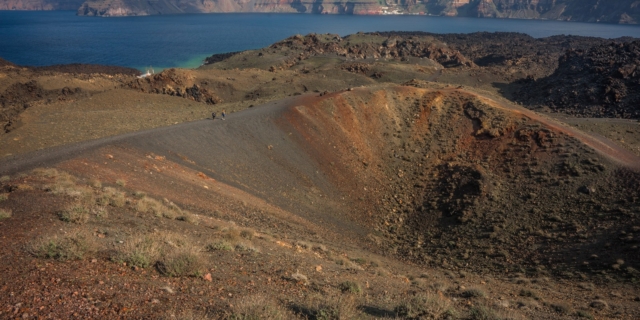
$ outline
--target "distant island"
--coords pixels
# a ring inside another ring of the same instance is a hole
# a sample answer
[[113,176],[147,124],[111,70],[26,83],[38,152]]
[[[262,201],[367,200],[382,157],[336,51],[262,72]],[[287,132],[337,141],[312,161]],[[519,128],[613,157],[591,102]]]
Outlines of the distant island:
[[76,10],[79,16],[100,16],[104,17],[131,16],[190,13],[232,13],[236,12],[277,13],[349,14],[360,15],[376,15],[399,14],[500,18],[558,20],[588,22],[597,22],[623,24],[637,24],[640,20],[640,0],[601,1],[595,0],[435,0],[344,0],[338,1],[312,0],[160,0],[154,1],[132,0],[0,0],[0,10]]

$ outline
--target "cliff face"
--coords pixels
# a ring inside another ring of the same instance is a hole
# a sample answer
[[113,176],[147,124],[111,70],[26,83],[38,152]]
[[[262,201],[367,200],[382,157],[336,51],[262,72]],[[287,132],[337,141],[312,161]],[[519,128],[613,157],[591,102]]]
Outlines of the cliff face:
[[637,24],[640,20],[640,0],[487,0],[332,0],[156,0],[152,1],[144,0],[0,0],[0,10],[77,10],[78,15],[99,16],[119,16],[190,13],[261,12],[284,13],[350,14],[424,14],[450,16],[538,19]]
[[0,0],[0,10],[76,10],[85,0]]
[[77,11],[79,15],[117,16],[132,15],[166,14],[196,12],[264,12],[287,13],[344,14],[424,14],[452,16],[534,19],[538,19],[637,24],[640,20],[640,0],[622,0],[614,1],[592,0],[425,0],[421,1],[415,0],[339,0],[335,1],[319,0],[160,0],[156,1],[136,0],[86,0]]

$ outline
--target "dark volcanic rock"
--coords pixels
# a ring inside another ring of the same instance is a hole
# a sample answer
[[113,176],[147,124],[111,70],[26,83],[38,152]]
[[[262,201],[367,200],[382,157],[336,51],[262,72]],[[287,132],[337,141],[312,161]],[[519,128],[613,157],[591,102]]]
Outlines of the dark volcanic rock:
[[79,88],[73,88],[65,87],[60,90],[44,90],[37,82],[33,80],[25,83],[16,83],[12,85],[0,94],[0,134],[8,132],[12,130],[15,123],[21,113],[28,108],[37,103],[47,103],[51,101],[61,100],[65,100],[75,95],[79,94],[82,90]]
[[56,65],[38,67],[32,67],[32,70],[39,72],[54,72],[78,74],[99,74],[116,75],[120,74],[125,75],[131,75],[135,76],[140,75],[140,71],[136,69],[126,67],[114,66],[99,65],[93,64],[83,64],[76,63],[72,64]]
[[180,97],[207,104],[216,104],[223,101],[216,95],[214,91],[206,88],[206,83],[197,84],[193,83],[193,79],[183,71],[171,68],[160,73],[151,75],[144,78],[138,78],[124,85],[126,87],[148,93],[163,94]]
[[559,67],[552,75],[538,80],[528,79],[518,95],[518,100],[524,103],[532,105],[544,105],[555,111],[560,111],[568,114],[591,117],[611,117],[640,119],[640,41],[625,43],[612,42],[596,46],[587,50],[569,50],[559,59]]
[[0,67],[12,66],[16,66],[14,64],[8,61],[1,58],[0,59]]
[[[324,35],[310,34],[306,36],[297,35],[274,44],[269,48],[276,49],[284,48],[300,52],[299,56],[291,59],[284,64],[290,66],[301,60],[320,55],[333,54],[356,60],[385,58],[383,59],[396,59],[400,60],[411,57],[428,58],[437,62],[446,67],[475,67],[474,63],[458,51],[450,48],[436,39],[426,34],[419,38],[409,35],[391,34],[385,39],[381,41],[361,41],[363,34],[350,35],[343,38],[337,35]],[[383,35],[377,33],[374,35]]]
[[204,59],[204,65],[207,65],[222,61],[228,58],[233,56],[240,52],[231,52],[227,53],[215,54],[208,57]]

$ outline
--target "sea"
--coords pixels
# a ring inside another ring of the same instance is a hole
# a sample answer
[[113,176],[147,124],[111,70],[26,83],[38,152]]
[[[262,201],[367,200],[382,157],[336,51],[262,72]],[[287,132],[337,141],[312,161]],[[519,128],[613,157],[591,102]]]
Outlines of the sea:
[[437,33],[512,32],[526,33],[534,37],[546,37],[560,34],[613,38],[628,36],[640,38],[640,26],[533,20],[420,16],[363,16],[339,15],[234,13],[230,14],[192,14],[107,18],[76,16],[75,11],[0,11],[0,57],[20,65],[40,66],[57,64],[84,63],[132,67],[143,71],[150,67],[157,70],[173,67],[194,68],[202,64],[205,57],[215,54],[261,48],[296,34],[325,33],[344,35],[360,32],[391,31],[421,31]]

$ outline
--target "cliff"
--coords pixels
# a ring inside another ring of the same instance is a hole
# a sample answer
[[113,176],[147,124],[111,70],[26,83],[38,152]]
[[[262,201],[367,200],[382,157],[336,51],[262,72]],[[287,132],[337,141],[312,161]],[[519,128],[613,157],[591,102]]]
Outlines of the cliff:
[[241,0],[84,0],[21,0],[0,0],[0,10],[77,10],[78,15],[95,16],[121,16],[190,13],[216,13],[239,12],[340,14],[423,14],[448,16],[537,19],[636,24],[640,22],[640,0],[620,0],[614,1],[592,0],[414,0]]
[[76,10],[85,0],[0,0],[0,10]]
[[206,13],[223,12],[264,12],[287,13],[348,14],[428,14],[432,15],[478,17],[533,19],[538,19],[637,24],[640,20],[640,0],[603,1],[599,0],[422,0],[340,0],[336,1],[318,0],[159,0],[155,1],[135,0],[86,0],[78,10],[78,15],[110,16],[164,14],[202,12]]

